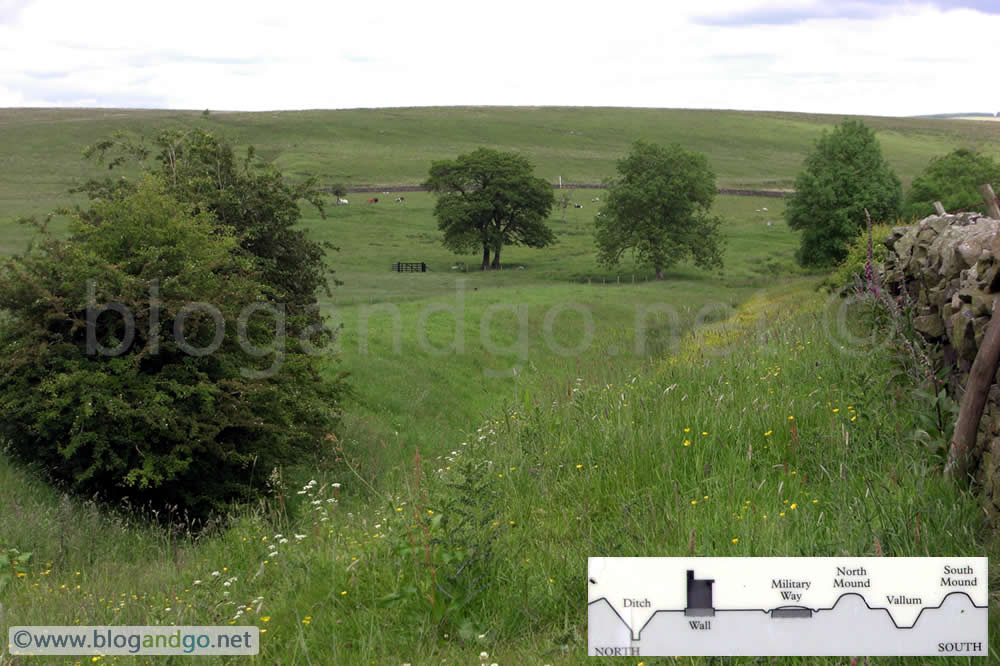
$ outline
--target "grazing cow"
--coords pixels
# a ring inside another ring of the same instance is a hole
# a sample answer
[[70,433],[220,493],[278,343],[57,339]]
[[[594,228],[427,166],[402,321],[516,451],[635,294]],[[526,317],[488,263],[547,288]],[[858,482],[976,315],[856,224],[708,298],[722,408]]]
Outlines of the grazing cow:
[[574,204],[574,208],[578,209],[582,209],[583,207],[583,205],[581,204]]
[[405,197],[400,196],[395,199],[395,202],[399,203],[401,202],[405,202]]
[[368,199],[366,203],[371,204],[373,204],[378,203],[379,199],[376,197]]
[[342,198],[338,198],[337,201],[338,205],[346,205],[350,202],[346,199]]
[[594,197],[592,200],[592,202],[599,202],[600,200],[600,198],[598,197]]

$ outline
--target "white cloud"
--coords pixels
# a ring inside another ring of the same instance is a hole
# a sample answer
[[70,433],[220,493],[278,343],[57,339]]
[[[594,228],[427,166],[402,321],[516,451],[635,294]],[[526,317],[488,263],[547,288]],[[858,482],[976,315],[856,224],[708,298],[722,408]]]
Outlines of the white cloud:
[[[596,7],[518,0],[502,5],[444,1],[316,4],[292,0],[279,3],[235,4],[182,0],[156,6],[118,0],[97,5],[59,0],[40,0],[30,3],[0,0],[0,105],[60,105],[90,102],[105,106],[150,106],[247,110],[465,104],[586,105],[764,109],[898,115],[1000,107],[998,93],[980,89],[978,79],[1000,55],[1000,45],[988,35],[1000,34],[1000,17],[969,10],[942,11],[931,4],[895,1],[838,3],[853,17],[861,5],[878,5],[889,13],[881,18],[851,19],[824,18],[795,23],[707,25],[696,18],[765,10],[808,12],[818,5],[804,0],[747,3],[733,0],[708,0],[684,9],[629,0]],[[823,3],[823,16],[836,16],[836,3]]]

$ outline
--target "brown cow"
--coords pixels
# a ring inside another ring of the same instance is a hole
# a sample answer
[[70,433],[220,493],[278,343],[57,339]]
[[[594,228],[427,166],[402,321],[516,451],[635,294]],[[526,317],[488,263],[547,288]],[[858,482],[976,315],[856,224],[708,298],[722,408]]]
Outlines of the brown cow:
[[368,205],[369,204],[373,204],[378,203],[379,200],[376,196],[375,198],[371,198],[367,200]]

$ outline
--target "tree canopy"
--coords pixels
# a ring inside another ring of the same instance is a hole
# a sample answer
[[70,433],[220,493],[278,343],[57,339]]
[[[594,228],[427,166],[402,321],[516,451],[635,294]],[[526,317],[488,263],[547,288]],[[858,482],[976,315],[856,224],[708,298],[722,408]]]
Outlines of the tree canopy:
[[992,158],[969,149],[961,148],[939,157],[934,158],[928,165],[913,181],[905,199],[903,214],[908,218],[921,218],[934,213],[933,203],[940,200],[947,211],[954,211],[973,208],[983,209],[983,200],[976,187],[985,183],[995,185],[1000,182],[1000,166]]
[[89,215],[76,214],[66,241],[46,235],[33,250],[0,262],[0,435],[15,456],[41,467],[71,490],[116,501],[126,495],[134,505],[150,503],[159,510],[170,505],[198,518],[223,509],[228,501],[253,497],[272,468],[317,452],[338,423],[342,381],[322,377],[320,361],[332,338],[319,327],[297,334],[281,326],[281,306],[266,299],[272,288],[261,280],[255,259],[237,252],[242,239],[222,227],[211,213],[174,198],[160,177],[148,175],[122,196],[94,202]]
[[721,220],[709,213],[716,193],[715,177],[704,155],[687,151],[677,144],[664,146],[636,141],[628,155],[617,162],[618,177],[606,183],[608,194],[595,222],[599,261],[608,266],[617,265],[625,252],[631,250],[639,262],[655,270],[657,279],[663,279],[664,270],[689,257],[699,266],[707,268],[721,268],[724,240],[719,230]]
[[546,180],[534,176],[532,164],[524,157],[516,153],[480,148],[473,152],[459,156],[454,160],[435,161],[431,164],[429,178],[423,185],[437,194],[434,213],[438,220],[438,227],[444,234],[443,245],[457,254],[482,249],[482,270],[499,269],[502,248],[506,245],[522,245],[535,248],[545,247],[555,242],[555,236],[545,222],[555,202],[552,187]]
[[[314,205],[323,214],[323,201],[316,178],[307,178],[296,184],[289,183],[275,166],[259,158],[252,146],[247,149],[244,157],[238,158],[228,142],[202,129],[176,129],[160,132],[149,147],[141,138],[120,132],[87,148],[85,156],[106,163],[110,170],[134,162],[145,172],[157,175],[170,195],[179,201],[194,206],[192,210],[210,212],[220,226],[234,231],[239,240],[238,250],[255,258],[260,268],[262,280],[270,289],[272,298],[288,308],[290,325],[300,327],[317,322],[316,293],[318,289],[328,289],[329,270],[325,262],[325,250],[332,246],[310,240],[304,231],[294,227],[302,216],[297,202],[301,199]],[[118,199],[135,191],[137,182],[123,178],[90,181],[78,189],[93,199]],[[86,220],[96,223],[96,211],[77,211]]]
[[791,228],[803,231],[797,257],[799,264],[817,266],[839,263],[847,254],[847,247],[865,225],[865,208],[876,223],[895,220],[901,213],[902,190],[900,181],[884,157],[874,132],[861,121],[845,119],[832,133],[825,131],[805,160],[804,169],[795,180],[795,193],[786,204],[785,219]]

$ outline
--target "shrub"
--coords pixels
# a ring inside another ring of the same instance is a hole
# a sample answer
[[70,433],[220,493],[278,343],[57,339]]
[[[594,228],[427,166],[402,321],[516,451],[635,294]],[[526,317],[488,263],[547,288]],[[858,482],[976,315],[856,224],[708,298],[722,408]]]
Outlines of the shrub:
[[[853,287],[859,279],[863,281],[866,277],[866,271],[868,243],[868,233],[867,229],[856,236],[847,247],[847,253],[835,272],[825,282],[835,290]],[[887,224],[880,224],[872,226],[872,260],[876,265],[875,269],[880,270],[888,257],[889,251],[884,241],[891,234],[892,226]]]
[[1000,182],[1000,166],[991,158],[968,149],[958,149],[944,156],[934,158],[914,180],[907,194],[904,207],[904,215],[912,219],[925,217],[934,213],[933,203],[940,200],[947,211],[972,208],[983,210],[983,200],[976,186],[986,183],[995,184]]
[[158,507],[173,506],[202,518],[235,499],[252,496],[275,465],[317,450],[338,421],[342,381],[321,379],[318,353],[327,348],[333,335],[319,324],[297,336],[281,331],[281,305],[264,299],[269,290],[254,258],[233,251],[240,241],[207,212],[198,213],[165,193],[162,182],[148,175],[129,195],[93,203],[98,224],[78,218],[71,223],[71,239],[63,241],[46,236],[38,248],[4,262],[0,272],[0,307],[8,315],[0,326],[0,437],[6,438],[15,457],[42,465],[52,477],[80,493]]

